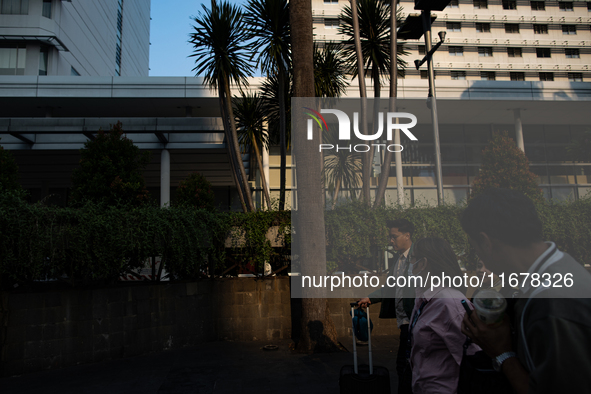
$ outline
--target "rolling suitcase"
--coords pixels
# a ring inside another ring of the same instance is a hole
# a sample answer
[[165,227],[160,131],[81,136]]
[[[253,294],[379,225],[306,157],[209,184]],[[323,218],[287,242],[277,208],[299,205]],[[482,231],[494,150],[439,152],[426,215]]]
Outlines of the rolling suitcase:
[[[355,328],[353,325],[353,335],[354,365],[344,365],[340,371],[339,385],[341,394],[353,393],[357,394],[362,393],[380,394],[384,393],[391,394],[389,372],[387,368],[379,366],[373,366],[371,343],[371,329],[368,327],[368,338],[369,360],[369,365],[358,365],[357,356],[357,349],[355,337]],[[354,308],[358,303],[351,303],[351,317],[355,316]],[[369,305],[367,309],[368,325],[370,324],[369,313]]]

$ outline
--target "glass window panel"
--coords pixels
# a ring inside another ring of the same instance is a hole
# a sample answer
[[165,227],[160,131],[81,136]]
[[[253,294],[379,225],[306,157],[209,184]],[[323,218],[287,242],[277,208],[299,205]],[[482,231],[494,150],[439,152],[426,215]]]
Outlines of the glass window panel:
[[575,168],[576,180],[578,184],[591,184],[591,166],[575,166]]
[[540,187],[540,188],[542,191],[545,199],[549,200],[551,198],[550,189],[549,187]]
[[552,198],[553,200],[562,201],[573,201],[575,198],[575,192],[574,187],[552,187],[551,190],[552,194]]
[[428,164],[434,162],[434,146],[430,144],[415,143],[404,144],[404,149],[402,152],[402,161],[405,163],[413,163]]
[[413,189],[413,204],[423,205],[436,206],[437,204],[437,189]]
[[440,126],[439,130],[440,138],[440,143],[455,143],[464,144],[464,134],[463,130],[462,125],[452,125],[450,126]]
[[[412,172],[411,167],[409,167],[403,166],[402,171],[403,169],[403,185],[407,186],[411,186],[412,184]],[[392,164],[390,168],[390,172],[389,177],[388,186],[396,186],[396,168],[394,164]]]
[[548,166],[548,172],[550,179],[550,184],[575,184],[575,175],[573,166]]
[[542,144],[525,144],[525,152],[527,157],[531,163],[536,163],[540,162],[545,163],[546,161],[545,146]]
[[421,143],[433,143],[434,139],[433,130],[431,125],[418,125],[411,129],[412,133],[416,136],[420,144]]
[[546,150],[547,154],[547,158],[548,162],[570,162],[572,161],[566,149],[566,145],[549,145]]
[[539,184],[547,184],[549,183],[548,176],[547,166],[544,165],[540,166],[532,166],[534,165],[530,166],[530,171],[536,175],[538,177],[537,182]]
[[469,189],[465,188],[455,188],[451,189],[443,189],[444,195],[444,199],[445,203],[454,204],[459,204],[467,200]]
[[485,126],[481,126],[465,125],[465,138],[466,142],[471,143],[487,143],[490,139],[491,135],[489,127]]
[[464,164],[466,160],[465,148],[464,145],[447,145],[443,144],[445,145],[441,145],[441,158],[442,162],[447,163],[459,163]]
[[471,186],[476,176],[478,175],[479,171],[479,167],[477,166],[467,166],[468,180]]
[[470,163],[481,163],[482,151],[485,149],[486,145],[473,145],[471,146],[466,146],[466,154],[467,162]]
[[591,187],[580,187],[578,188],[579,198],[582,198],[591,197]]
[[412,171],[413,183],[414,186],[430,186],[436,184],[435,179],[435,170],[433,166],[414,166],[416,167],[411,167]]
[[544,128],[541,126],[523,125],[523,137],[525,143],[545,143]]
[[545,135],[546,143],[564,143],[570,140],[569,126],[554,126],[548,127],[547,125],[544,129],[545,131]]
[[442,166],[442,170],[443,184],[446,185],[468,185],[468,177],[467,170],[466,166]]

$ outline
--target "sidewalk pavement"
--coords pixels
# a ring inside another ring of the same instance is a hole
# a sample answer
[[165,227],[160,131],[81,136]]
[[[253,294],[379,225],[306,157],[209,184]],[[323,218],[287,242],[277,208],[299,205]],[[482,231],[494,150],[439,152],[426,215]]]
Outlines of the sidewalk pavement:
[[[196,347],[174,350],[137,357],[100,362],[0,379],[0,394],[64,393],[81,394],[139,394],[230,393],[234,394],[263,393],[293,394],[298,393],[339,393],[339,372],[342,365],[353,364],[352,337],[338,338],[350,352],[328,353],[308,355],[294,353],[289,350],[290,340],[245,342],[221,341],[204,343]],[[372,338],[374,365],[386,366],[390,372],[392,392],[396,394],[397,380],[395,362],[399,340],[397,334],[385,336],[376,336]],[[358,346],[359,363],[368,363],[368,346]],[[269,344],[278,345],[278,350],[263,350],[262,347]]]

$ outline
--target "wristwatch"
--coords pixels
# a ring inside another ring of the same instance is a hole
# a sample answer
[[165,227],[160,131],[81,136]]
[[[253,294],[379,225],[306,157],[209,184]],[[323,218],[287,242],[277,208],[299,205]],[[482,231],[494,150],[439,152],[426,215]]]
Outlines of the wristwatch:
[[503,363],[508,359],[512,357],[516,357],[517,356],[515,352],[509,351],[510,352],[505,352],[496,357],[492,359],[492,365],[494,370],[498,372],[501,372],[501,368]]

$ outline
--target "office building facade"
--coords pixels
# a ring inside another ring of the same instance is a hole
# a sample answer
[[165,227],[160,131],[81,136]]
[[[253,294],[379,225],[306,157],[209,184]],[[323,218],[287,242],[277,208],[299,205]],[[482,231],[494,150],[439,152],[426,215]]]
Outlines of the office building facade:
[[149,69],[150,2],[143,0],[120,0],[82,1],[48,0],[0,0],[0,75],[59,76],[147,76]]
[[[438,39],[436,32],[446,31],[445,41],[434,56],[434,67],[437,79],[468,80],[532,81],[559,81],[576,82],[591,81],[591,2],[587,1],[476,0],[452,0],[443,11],[434,11],[436,18],[432,27],[434,44]],[[318,42],[341,41],[346,38],[338,32],[339,16],[344,6],[349,5],[349,0],[312,0],[315,32]],[[406,50],[411,53],[406,58],[409,64],[404,79],[427,79],[426,63],[419,71],[412,67],[414,59],[422,59],[425,54],[425,43],[422,39],[403,41]],[[414,1],[400,0],[403,20],[410,14],[421,13],[414,9]]]

